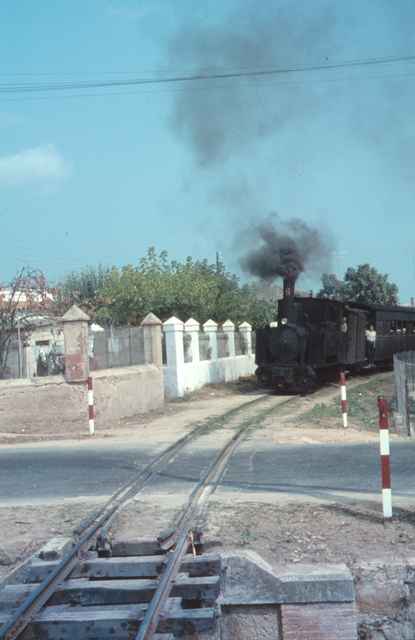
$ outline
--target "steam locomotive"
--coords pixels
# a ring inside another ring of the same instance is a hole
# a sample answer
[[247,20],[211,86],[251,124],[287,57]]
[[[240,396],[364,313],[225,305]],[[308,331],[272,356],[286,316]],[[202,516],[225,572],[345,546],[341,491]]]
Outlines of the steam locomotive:
[[366,349],[366,329],[372,324],[376,330],[376,341],[373,365],[386,366],[392,363],[394,353],[415,349],[415,309],[410,307],[388,306],[341,302],[334,300],[295,296],[295,280],[284,278],[284,294],[278,305],[278,326],[268,326],[256,331],[256,375],[259,383],[281,390],[309,391],[322,379],[342,369],[358,371],[369,365]]

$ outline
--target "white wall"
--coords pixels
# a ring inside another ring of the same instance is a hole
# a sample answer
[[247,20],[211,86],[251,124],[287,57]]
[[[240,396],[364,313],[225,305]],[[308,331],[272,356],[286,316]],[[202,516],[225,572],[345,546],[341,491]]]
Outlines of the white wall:
[[[199,345],[199,336],[200,326],[195,320],[190,319],[185,323],[174,317],[164,323],[163,328],[166,340],[167,364],[164,368],[164,383],[166,397],[172,399],[181,397],[208,384],[236,381],[241,377],[252,375],[255,371],[255,360],[251,347],[251,326],[247,323],[243,323],[239,328],[244,337],[246,348],[246,355],[235,355],[235,328],[232,322],[228,321],[221,327],[228,335],[228,350],[231,356],[222,358],[217,358],[217,324],[210,320],[204,324],[204,331],[208,334],[212,355],[210,360],[200,360]],[[184,362],[183,336],[186,333],[191,335],[190,351],[192,362]]]

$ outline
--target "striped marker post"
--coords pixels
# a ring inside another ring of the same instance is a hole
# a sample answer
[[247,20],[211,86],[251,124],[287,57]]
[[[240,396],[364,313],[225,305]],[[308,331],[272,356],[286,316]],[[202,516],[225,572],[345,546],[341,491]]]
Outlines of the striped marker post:
[[346,428],[348,427],[348,407],[347,403],[346,380],[346,375],[343,371],[340,374],[340,385],[341,403],[341,407],[343,423],[343,427]]
[[380,442],[381,473],[382,481],[382,493],[383,515],[385,520],[388,520],[392,518],[392,502],[391,483],[390,460],[389,427],[388,403],[384,397],[380,396],[378,398],[379,420]]
[[95,417],[94,404],[93,385],[93,381],[92,376],[89,376],[87,380],[88,394],[88,407],[89,427],[89,431],[90,435],[94,435],[95,431]]

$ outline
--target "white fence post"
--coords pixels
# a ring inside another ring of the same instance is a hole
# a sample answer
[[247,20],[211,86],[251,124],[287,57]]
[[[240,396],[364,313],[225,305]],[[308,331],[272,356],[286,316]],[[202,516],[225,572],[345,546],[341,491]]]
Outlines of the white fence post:
[[244,351],[244,355],[252,355],[252,327],[248,322],[244,322],[239,325],[239,330],[241,334],[241,337],[244,343],[245,347]]
[[223,323],[222,328],[223,331],[227,337],[227,345],[228,357],[235,357],[235,326],[232,321],[228,319],[227,321]]
[[171,397],[182,397],[184,394],[185,381],[184,366],[184,356],[183,337],[184,325],[182,321],[173,316],[163,323],[163,329],[165,334],[167,361],[167,376],[168,392]]
[[191,337],[191,341],[189,347],[193,364],[197,364],[200,362],[199,335],[200,325],[197,321],[192,318],[190,318],[185,322],[184,327],[185,333]]
[[217,323],[210,319],[203,324],[203,328],[205,332],[209,337],[209,343],[211,354],[210,360],[214,361],[218,359],[217,332],[218,328]]

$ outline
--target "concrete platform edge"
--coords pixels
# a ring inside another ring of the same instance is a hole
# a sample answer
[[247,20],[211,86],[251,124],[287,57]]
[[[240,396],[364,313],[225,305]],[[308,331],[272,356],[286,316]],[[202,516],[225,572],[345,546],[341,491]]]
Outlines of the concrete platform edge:
[[223,606],[282,604],[345,603],[355,601],[354,581],[351,573],[345,564],[331,565],[297,565],[280,567],[271,565],[254,551],[228,551],[222,554],[222,563],[224,573],[222,595],[219,602]]

